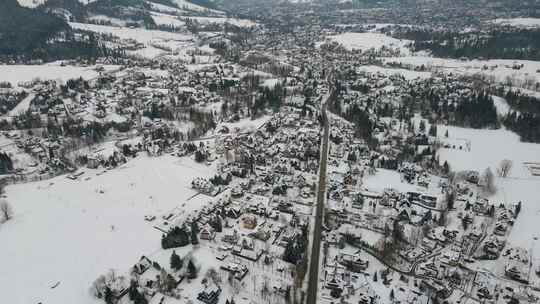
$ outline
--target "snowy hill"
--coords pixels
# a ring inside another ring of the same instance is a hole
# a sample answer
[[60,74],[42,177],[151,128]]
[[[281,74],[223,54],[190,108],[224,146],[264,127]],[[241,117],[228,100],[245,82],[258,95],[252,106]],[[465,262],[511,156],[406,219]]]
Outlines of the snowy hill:
[[[45,3],[48,0],[18,0],[19,4],[24,7],[34,8]],[[95,1],[97,0],[78,0],[80,3],[85,5]]]

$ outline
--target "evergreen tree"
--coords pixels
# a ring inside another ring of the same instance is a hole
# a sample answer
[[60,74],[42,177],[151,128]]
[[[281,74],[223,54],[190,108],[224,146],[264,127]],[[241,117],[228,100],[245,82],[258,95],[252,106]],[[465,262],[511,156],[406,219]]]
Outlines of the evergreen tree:
[[106,304],[114,304],[115,302],[115,298],[114,294],[111,289],[107,286],[105,287],[104,296],[104,300]]
[[295,237],[294,239],[292,239],[287,242],[283,256],[283,260],[293,264],[296,265],[298,262],[302,257],[302,252],[298,246],[297,247],[297,242]]
[[420,133],[424,133],[426,129],[426,125],[424,120],[421,120],[419,126],[419,131]]
[[220,216],[218,215],[216,215],[209,223],[212,228],[217,232],[222,232],[223,230],[222,221]]
[[517,219],[517,215],[520,213],[521,209],[521,203],[522,205],[521,201],[519,201],[516,206],[515,211],[515,216]]
[[196,245],[199,244],[198,233],[199,231],[197,223],[194,220],[191,227],[191,241],[192,245]]
[[437,126],[435,124],[431,124],[429,130],[429,136],[436,137],[437,135]]
[[187,275],[189,279],[193,279],[197,277],[197,269],[192,260],[189,260],[187,268]]
[[355,163],[357,161],[357,157],[355,152],[350,152],[348,156],[348,161]]
[[444,164],[443,165],[443,174],[447,175],[447,173],[448,175],[450,171],[450,167],[447,161],[445,160]]
[[183,265],[183,262],[179,255],[177,255],[174,249],[170,258],[170,265],[172,269],[177,270],[177,271],[181,269]]
[[187,231],[186,227],[181,227],[176,226],[167,233],[162,236],[161,244],[163,249],[167,249],[177,247],[182,247],[188,245],[190,242],[190,236]]
[[464,216],[462,220],[462,224],[463,230],[467,230],[469,223],[470,218],[468,214]]

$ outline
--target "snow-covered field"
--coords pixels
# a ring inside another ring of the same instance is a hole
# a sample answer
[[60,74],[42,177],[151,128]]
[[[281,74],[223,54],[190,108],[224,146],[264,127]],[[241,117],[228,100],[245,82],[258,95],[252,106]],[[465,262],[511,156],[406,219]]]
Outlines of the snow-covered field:
[[134,51],[129,52],[133,54],[151,58],[164,54],[170,53],[160,48],[157,48],[151,45],[156,45],[178,51],[184,50],[187,47],[192,45],[195,39],[192,35],[168,32],[156,30],[149,30],[137,28],[130,28],[98,25],[78,23],[74,23],[70,23],[72,28],[86,30],[98,33],[111,34],[121,39],[131,39],[136,41],[145,45],[144,48]]
[[184,0],[171,0],[181,9],[182,9],[200,12],[207,12],[217,14],[225,14],[222,12],[217,10],[211,9],[201,6],[200,6]]
[[389,76],[397,74],[402,75],[406,79],[412,80],[417,78],[426,79],[432,77],[432,73],[430,72],[413,71],[411,70],[395,68],[388,68],[371,65],[367,65],[361,66],[357,69],[358,72],[375,73],[380,73],[384,75]]
[[185,22],[180,20],[175,16],[170,15],[161,13],[152,12],[151,14],[154,21],[157,25],[167,25],[177,27],[183,27],[185,26]]
[[510,159],[514,163],[508,178],[496,178],[497,192],[492,199],[496,202],[514,203],[522,200],[523,207],[509,237],[509,244],[530,248],[534,243],[533,258],[540,258],[540,248],[532,239],[540,236],[538,230],[534,228],[540,220],[540,207],[538,197],[540,186],[540,177],[533,177],[523,163],[528,162],[540,162],[540,144],[524,143],[520,142],[518,135],[505,129],[493,130],[478,130],[444,126],[438,125],[438,135],[442,138],[447,129],[450,138],[458,138],[470,140],[471,144],[470,151],[451,149],[439,149],[440,162],[448,161],[453,171],[466,170],[478,170],[481,174],[488,166],[495,173],[502,159]]
[[[475,60],[465,61],[454,59],[437,58],[426,56],[407,56],[405,57],[382,58],[384,62],[400,63],[404,65],[409,65],[412,67],[419,67],[423,65],[427,68],[434,70],[438,70],[450,73],[455,73],[471,75],[474,74],[483,74],[490,77],[493,81],[504,82],[511,81],[514,86],[521,86],[527,81],[534,83],[540,81],[540,73],[536,73],[540,68],[540,61],[493,59],[494,60]],[[519,69],[514,69],[514,65],[524,65]]]
[[276,86],[277,84],[281,82],[281,80],[277,78],[270,78],[272,79],[267,79],[263,81],[262,86],[272,88]]
[[211,24],[209,23],[223,24],[228,23],[236,26],[243,27],[249,27],[257,25],[256,23],[250,20],[246,19],[227,18],[213,17],[186,17],[186,19],[190,19],[195,20],[200,23],[203,24]]
[[[62,176],[47,181],[9,186],[6,190],[6,195],[14,210],[14,218],[0,226],[0,260],[4,261],[0,275],[0,285],[2,289],[2,302],[12,304],[41,303],[99,303],[88,292],[91,282],[112,267],[125,273],[143,255],[150,255],[160,249],[160,232],[153,228],[151,223],[144,221],[144,215],[152,214],[157,216],[156,223],[160,220],[162,214],[185,203],[184,209],[188,211],[200,208],[200,199],[185,201],[196,192],[189,188],[192,178],[197,176],[208,177],[215,168],[198,164],[190,159],[165,156],[158,158],[139,157],[112,171],[84,169],[85,173],[75,181]],[[58,287],[51,287],[59,282]]]
[[512,132],[504,129],[492,130],[480,130],[438,125],[438,136],[444,140],[444,135],[447,129],[451,139],[465,139],[471,142],[471,151],[455,149],[448,149],[442,148],[439,152],[441,162],[448,160],[454,171],[459,170],[477,170],[481,172],[490,166],[494,171],[499,165],[501,160],[506,159],[512,160],[514,164],[511,174],[512,177],[519,178],[531,178],[530,174],[523,164],[525,162],[540,161],[540,144],[524,143],[519,141],[519,136]]
[[46,2],[46,0],[18,0],[18,1],[21,6],[26,7],[33,8],[38,6]]
[[272,116],[262,116],[256,119],[252,120],[248,118],[240,120],[236,122],[227,122],[219,123],[215,130],[219,130],[223,127],[227,127],[231,133],[238,133],[254,131],[259,128],[263,126]]
[[155,30],[149,30],[137,28],[128,28],[88,24],[71,22],[70,24],[72,28],[86,30],[99,33],[111,34],[122,39],[132,39],[145,44],[158,40],[173,41],[171,42],[182,41],[189,41],[193,39],[193,36],[189,35]]
[[104,23],[110,22],[111,25],[116,26],[126,26],[127,20],[123,20],[118,18],[115,18],[104,15],[94,15],[88,18],[90,19],[91,23],[101,23],[106,22]]
[[511,108],[505,99],[497,96],[492,96],[497,112],[499,116],[504,116],[508,114],[511,110]]
[[29,109],[31,101],[34,99],[35,95],[36,94],[29,94],[29,95],[16,105],[8,114],[8,116],[16,116],[26,112]]
[[504,19],[500,18],[502,19],[495,19],[490,22],[503,25],[508,25],[517,27],[528,28],[535,28],[540,27],[540,18],[514,18]]
[[[0,82],[6,81],[12,83],[12,85],[16,85],[20,82],[26,82],[34,79],[49,80],[59,80],[60,82],[64,82],[70,79],[82,77],[85,79],[90,79],[98,76],[99,72],[95,70],[95,67],[61,66],[57,63],[50,63],[52,64],[38,65],[0,65]],[[104,66],[106,71],[114,70],[118,68],[118,66]]]
[[[48,1],[46,0],[18,0],[19,4],[24,7],[34,8]],[[97,1],[98,0],[77,0],[81,3],[85,5],[89,3]]]
[[346,48],[350,50],[355,49],[360,49],[364,51],[370,49],[380,49],[381,47],[396,48],[400,49],[401,53],[404,55],[410,54],[410,50],[405,46],[412,41],[406,40],[393,38],[383,34],[377,33],[355,33],[350,32],[332,36],[329,36],[326,38],[341,44]]
[[369,175],[365,178],[364,182],[363,187],[370,191],[381,192],[387,188],[392,188],[402,192],[415,191],[419,191],[419,187],[409,184],[405,182],[400,179],[400,175],[397,171],[382,169],[377,169],[376,175]]

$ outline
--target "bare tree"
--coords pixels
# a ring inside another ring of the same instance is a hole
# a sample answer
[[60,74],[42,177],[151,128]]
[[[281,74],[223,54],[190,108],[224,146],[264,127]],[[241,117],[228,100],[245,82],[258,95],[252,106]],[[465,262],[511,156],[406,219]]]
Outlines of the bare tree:
[[214,284],[219,285],[221,284],[222,280],[221,274],[218,273],[214,267],[210,267],[212,268],[209,268],[206,274],[206,277],[212,280]]
[[8,201],[5,200],[1,200],[0,203],[0,215],[2,215],[4,221],[7,221],[11,219],[12,217],[13,212],[11,206]]
[[105,282],[107,281],[105,275],[101,275],[93,282],[91,286],[90,291],[93,296],[97,298],[102,298],[104,289],[107,283]]
[[506,178],[510,172],[512,167],[512,161],[508,159],[505,159],[501,161],[498,171],[499,176],[503,178]]

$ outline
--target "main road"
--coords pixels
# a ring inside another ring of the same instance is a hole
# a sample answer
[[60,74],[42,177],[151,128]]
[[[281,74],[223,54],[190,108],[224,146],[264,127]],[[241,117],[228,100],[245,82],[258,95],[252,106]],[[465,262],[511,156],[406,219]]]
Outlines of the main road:
[[317,302],[318,290],[319,259],[320,257],[323,219],[324,208],[326,197],[326,187],[327,165],[328,152],[329,132],[329,123],[326,111],[327,111],[327,104],[330,99],[334,97],[334,91],[332,88],[325,100],[322,101],[321,114],[323,125],[323,134],[321,150],[319,172],[318,189],[316,205],[316,211],[315,220],[313,228],[313,243],[311,251],[309,270],[309,278],[306,302],[308,304],[314,304]]

